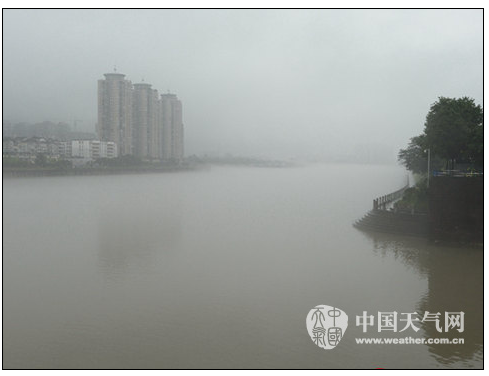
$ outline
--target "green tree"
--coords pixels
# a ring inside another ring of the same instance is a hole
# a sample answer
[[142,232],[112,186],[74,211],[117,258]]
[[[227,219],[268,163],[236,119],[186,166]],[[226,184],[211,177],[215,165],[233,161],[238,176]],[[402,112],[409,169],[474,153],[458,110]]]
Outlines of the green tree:
[[425,135],[420,135],[410,139],[410,143],[406,149],[401,149],[398,154],[398,158],[399,162],[405,166],[406,168],[414,173],[427,173],[427,155],[425,147],[425,143],[426,139]]
[[455,161],[463,163],[469,163],[476,167],[483,167],[484,146],[483,133],[483,110],[480,105],[476,105],[473,99],[466,97],[457,99],[453,98],[439,97],[438,101],[432,104],[426,117],[424,133],[411,139],[407,148],[399,150],[398,160],[409,170],[415,173],[427,173],[427,152],[429,148],[431,155],[431,160],[430,164],[432,169],[440,168],[444,165],[453,168]]
[[425,137],[425,146],[429,148],[433,154],[441,157],[452,163],[452,168],[455,161],[471,163],[481,165],[483,164],[483,126],[483,111],[480,105],[476,105],[473,99],[466,97],[457,99],[453,98],[439,97],[438,101],[431,105],[430,110],[426,118],[424,133]]
[[72,162],[68,160],[63,159],[59,159],[61,160],[58,160],[51,164],[53,164],[56,168],[61,170],[70,169],[72,168]]
[[36,155],[35,164],[38,166],[43,167],[47,166],[48,162],[47,157],[45,154],[43,154],[40,153]]

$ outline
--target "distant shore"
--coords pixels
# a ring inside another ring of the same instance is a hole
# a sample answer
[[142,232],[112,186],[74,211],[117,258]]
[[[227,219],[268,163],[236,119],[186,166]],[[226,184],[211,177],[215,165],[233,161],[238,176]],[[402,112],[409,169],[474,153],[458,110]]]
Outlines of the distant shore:
[[87,168],[83,167],[62,169],[50,168],[42,168],[38,167],[34,168],[19,168],[3,167],[3,178],[33,177],[63,176],[102,175],[133,174],[161,173],[199,170],[207,168],[208,166],[200,164],[201,165],[181,165],[151,166],[117,167],[93,167]]
[[20,166],[5,165],[5,160],[3,166],[3,178],[32,177],[65,176],[131,174],[161,173],[209,169],[212,165],[219,166],[238,166],[268,168],[281,168],[294,167],[299,166],[295,163],[276,160],[265,160],[250,158],[233,157],[233,158],[205,158],[199,158],[181,163],[156,165],[139,161],[131,164],[124,164],[124,162],[108,159],[96,165],[92,165],[73,167],[70,165],[61,164]]

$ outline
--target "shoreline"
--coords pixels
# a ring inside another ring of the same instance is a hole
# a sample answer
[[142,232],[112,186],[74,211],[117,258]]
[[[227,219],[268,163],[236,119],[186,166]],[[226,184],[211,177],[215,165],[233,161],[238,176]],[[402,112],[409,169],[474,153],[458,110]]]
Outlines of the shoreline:
[[2,168],[2,174],[3,178],[43,177],[66,176],[84,176],[107,175],[139,174],[154,173],[161,173],[202,170],[209,167],[206,165],[201,165],[179,166],[166,166],[157,168],[153,167],[143,168],[145,167],[102,168],[82,168],[60,169],[22,169]]

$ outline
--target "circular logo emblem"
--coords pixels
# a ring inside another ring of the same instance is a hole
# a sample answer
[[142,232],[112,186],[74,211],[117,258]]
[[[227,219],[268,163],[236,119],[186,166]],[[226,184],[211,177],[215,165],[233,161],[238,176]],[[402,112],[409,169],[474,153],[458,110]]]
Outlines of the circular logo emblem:
[[335,348],[339,343],[343,337],[348,325],[348,317],[346,313],[339,308],[326,305],[318,305],[309,311],[307,318],[307,330],[312,340],[317,346],[327,350]]

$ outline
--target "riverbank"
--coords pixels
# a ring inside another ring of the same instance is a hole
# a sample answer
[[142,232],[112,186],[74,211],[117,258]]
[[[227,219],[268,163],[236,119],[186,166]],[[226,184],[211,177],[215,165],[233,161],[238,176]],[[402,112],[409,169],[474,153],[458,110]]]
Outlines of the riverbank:
[[383,232],[393,234],[397,234],[420,237],[428,237],[429,231],[428,215],[426,214],[403,213],[386,210],[377,210],[375,209],[370,211],[360,220],[354,223],[354,227],[368,231]]
[[[387,195],[374,200],[373,209],[362,218],[354,223],[355,227],[365,231],[371,231],[422,237],[439,244],[458,244],[479,247],[483,246],[484,240],[484,210],[483,177],[445,176],[432,178],[430,187],[421,189],[413,187],[405,190],[402,199],[394,204],[394,208],[386,211],[386,205],[392,202],[387,199],[394,194]],[[421,208],[426,210],[417,211]]]
[[209,167],[203,164],[190,164],[188,165],[174,165],[152,166],[134,166],[126,167],[122,166],[114,167],[79,167],[62,169],[56,168],[42,167],[20,168],[2,168],[2,174],[4,178],[37,177],[60,176],[80,176],[84,175],[88,176],[97,175],[134,174],[162,173],[201,170]]

